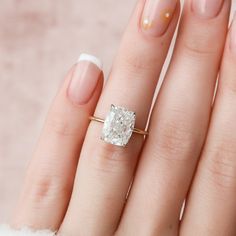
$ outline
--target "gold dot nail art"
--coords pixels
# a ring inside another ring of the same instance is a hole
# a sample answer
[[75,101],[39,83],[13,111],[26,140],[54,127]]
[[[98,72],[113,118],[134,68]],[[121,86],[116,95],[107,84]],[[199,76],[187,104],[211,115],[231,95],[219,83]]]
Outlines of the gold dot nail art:
[[160,13],[161,19],[165,21],[169,21],[171,19],[172,15],[170,10],[169,9],[165,9],[161,12]]
[[142,22],[142,25],[143,29],[147,30],[151,28],[152,27],[152,23],[148,18],[144,18]]
[[165,14],[165,18],[168,19],[169,19],[171,15],[170,12],[166,12]]
[[143,11],[140,25],[147,35],[148,34],[154,36],[160,36],[164,34],[167,30],[171,21],[173,18],[177,4],[178,0],[146,0]]

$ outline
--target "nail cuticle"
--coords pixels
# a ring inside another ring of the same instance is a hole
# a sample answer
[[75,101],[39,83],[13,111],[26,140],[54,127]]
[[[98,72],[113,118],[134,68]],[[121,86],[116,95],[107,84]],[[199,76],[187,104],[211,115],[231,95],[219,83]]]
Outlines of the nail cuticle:
[[191,8],[192,12],[196,14],[198,16],[204,19],[211,19],[217,17],[220,13],[223,6],[224,0],[192,0],[191,4]]

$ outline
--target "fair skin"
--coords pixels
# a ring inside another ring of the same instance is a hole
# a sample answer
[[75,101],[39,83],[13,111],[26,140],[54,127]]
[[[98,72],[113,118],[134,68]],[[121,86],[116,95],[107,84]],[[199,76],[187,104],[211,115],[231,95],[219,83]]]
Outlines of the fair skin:
[[[51,229],[67,236],[112,236],[152,235],[171,236],[232,236],[236,235],[236,131],[236,19],[228,30],[230,7],[230,0],[186,0],[172,60],[152,111],[148,137],[144,140],[142,135],[134,134],[126,147],[120,147],[109,144],[100,139],[102,124],[90,121],[89,116],[94,114],[99,117],[105,118],[112,104],[122,106],[136,112],[137,118],[135,126],[144,130],[149,116],[157,81],[164,63],[180,15],[180,5],[177,0],[139,0],[128,25],[106,86],[102,91],[103,75],[98,66],[87,61],[80,61],[70,70],[53,103],[26,176],[26,180],[12,224],[17,228],[27,226],[36,229]],[[186,199],[186,205],[182,220],[179,220],[182,204]],[[214,94],[218,73],[219,79],[216,96]]]

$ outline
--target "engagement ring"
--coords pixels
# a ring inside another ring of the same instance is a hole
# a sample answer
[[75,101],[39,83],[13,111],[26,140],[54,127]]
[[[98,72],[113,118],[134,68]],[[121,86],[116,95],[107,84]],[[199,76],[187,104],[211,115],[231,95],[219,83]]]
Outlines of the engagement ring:
[[119,146],[123,146],[123,147],[127,145],[133,133],[139,134],[142,135],[148,135],[148,132],[137,128],[135,128],[135,124],[136,116],[135,112],[127,110],[126,108],[121,107],[113,105],[111,105],[111,107],[110,111],[105,120],[97,117],[96,116],[92,116],[91,115],[90,120],[99,122],[104,124],[102,131],[101,139],[108,143]]

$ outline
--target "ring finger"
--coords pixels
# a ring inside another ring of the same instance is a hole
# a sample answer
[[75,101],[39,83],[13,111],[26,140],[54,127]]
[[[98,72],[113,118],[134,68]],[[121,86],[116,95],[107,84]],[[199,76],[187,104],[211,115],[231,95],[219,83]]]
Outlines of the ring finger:
[[[137,116],[136,125],[138,128],[145,129],[146,123],[150,109],[157,81],[164,62],[177,23],[179,11],[179,5],[176,0],[171,0],[163,1],[155,0],[143,1],[139,2],[124,36],[120,49],[112,70],[111,76],[106,86],[96,110],[95,116],[104,117],[112,104],[124,107],[136,112]],[[100,140],[101,127],[99,123],[92,122],[88,130],[80,158],[72,196],[66,216],[60,231],[66,235],[85,235],[111,235],[116,230],[124,205],[129,187],[143,142],[144,138],[140,135],[133,136],[129,144],[126,148],[117,147],[106,143]]]

